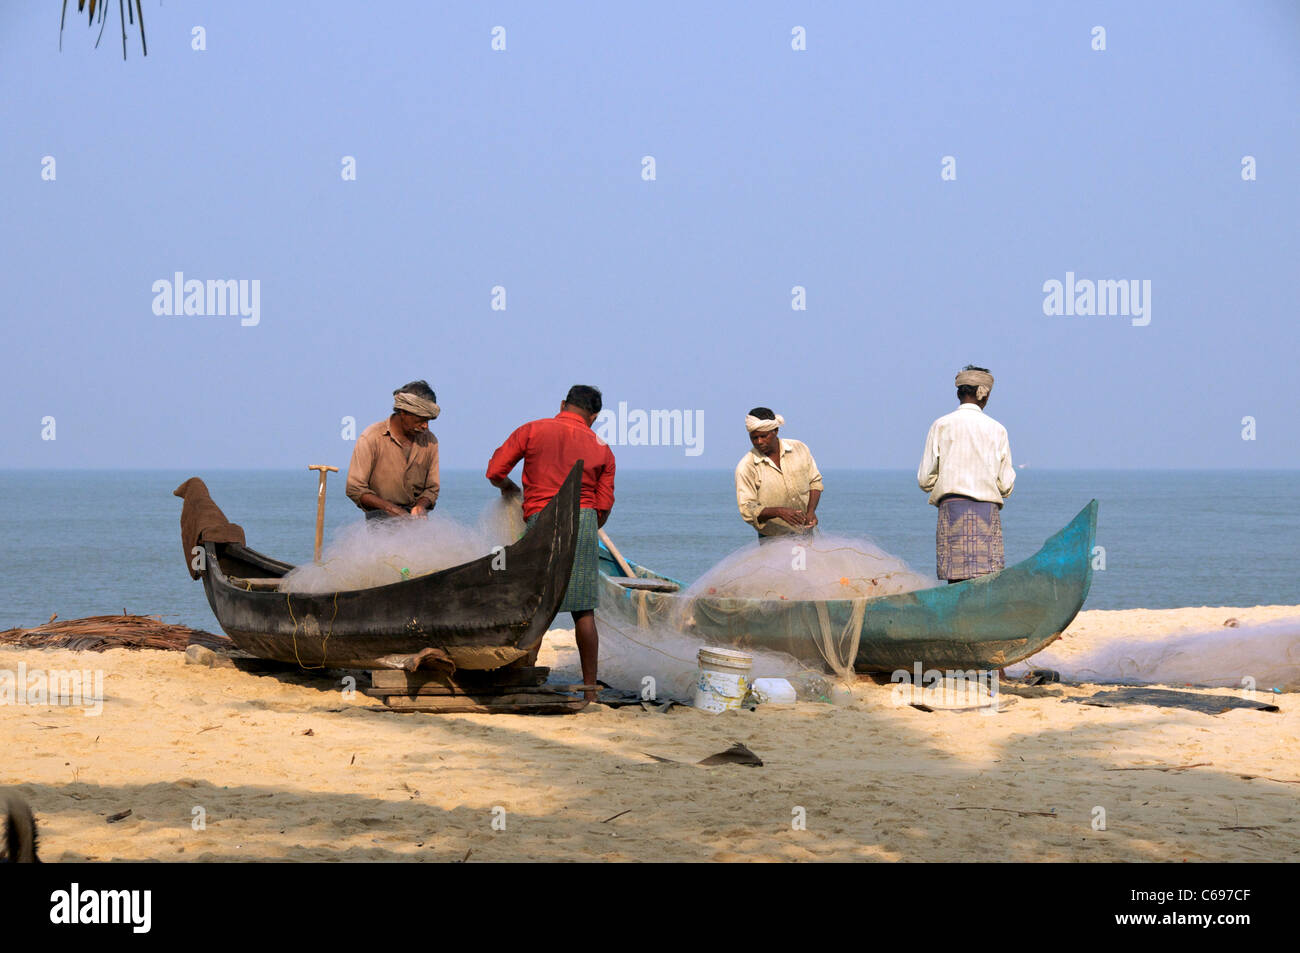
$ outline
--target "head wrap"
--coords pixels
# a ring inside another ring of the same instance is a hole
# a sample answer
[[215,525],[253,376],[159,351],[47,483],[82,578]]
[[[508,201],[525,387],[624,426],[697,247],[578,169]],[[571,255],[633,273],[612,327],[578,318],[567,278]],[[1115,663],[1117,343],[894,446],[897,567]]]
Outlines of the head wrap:
[[976,386],[976,400],[983,400],[990,394],[994,381],[993,376],[986,371],[978,370],[962,370],[956,376],[955,382],[958,387],[967,385]]
[[750,415],[746,415],[745,422],[746,428],[749,433],[773,430],[783,426],[785,422],[784,417],[777,413],[774,419],[763,419]]
[[438,404],[432,401],[407,392],[399,392],[394,395],[394,409],[407,412],[420,417],[433,419],[438,417],[440,413],[440,408]]

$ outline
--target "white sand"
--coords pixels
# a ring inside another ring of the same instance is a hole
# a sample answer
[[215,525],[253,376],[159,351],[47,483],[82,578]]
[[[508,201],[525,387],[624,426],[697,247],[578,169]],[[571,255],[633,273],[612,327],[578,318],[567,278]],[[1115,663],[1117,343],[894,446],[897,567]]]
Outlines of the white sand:
[[[595,707],[572,716],[406,715],[368,711],[365,695],[344,700],[337,686],[300,676],[261,676],[185,665],[181,653],[113,651],[101,654],[0,648],[0,668],[103,668],[106,699],[100,717],[46,705],[0,705],[0,736],[6,740],[0,784],[14,786],[33,803],[47,860],[461,860],[793,860],[966,860],[1243,861],[1300,859],[1300,782],[1300,744],[1300,695],[1275,695],[1281,714],[1234,710],[1217,716],[1155,707],[1099,708],[1061,701],[1095,689],[1063,688],[1057,697],[1019,698],[999,715],[895,707],[890,688],[862,682],[847,708],[813,704],[712,716],[686,708],[663,714]],[[1081,652],[1100,640],[1213,627],[1234,616],[1246,624],[1299,613],[1295,606],[1083,612],[1055,648]],[[765,760],[763,768],[654,763],[645,752],[690,762],[727,747],[741,740]],[[571,633],[549,636],[541,664],[575,670]],[[193,830],[194,808],[202,808],[207,827]],[[109,825],[105,817],[130,808],[130,817]],[[1105,830],[1093,829],[1098,807],[1105,810]],[[802,808],[807,829],[792,828]],[[1153,768],[1204,764],[1177,772]]]

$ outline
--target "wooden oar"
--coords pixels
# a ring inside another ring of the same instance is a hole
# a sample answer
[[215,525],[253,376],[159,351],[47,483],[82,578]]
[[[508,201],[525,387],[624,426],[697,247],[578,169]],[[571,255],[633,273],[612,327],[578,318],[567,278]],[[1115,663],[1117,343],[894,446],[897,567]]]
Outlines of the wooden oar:
[[610,577],[612,581],[626,588],[666,592],[673,592],[678,591],[679,586],[667,580],[638,577],[603,528],[598,528],[598,536],[614,558],[624,573],[624,578]]
[[598,535],[600,539],[613,556],[627,578],[636,576],[630,566],[603,528],[598,528]]
[[326,465],[309,465],[308,470],[319,470],[318,502],[314,551],[314,562],[319,563],[321,559],[327,473],[331,471],[338,472],[338,468]]

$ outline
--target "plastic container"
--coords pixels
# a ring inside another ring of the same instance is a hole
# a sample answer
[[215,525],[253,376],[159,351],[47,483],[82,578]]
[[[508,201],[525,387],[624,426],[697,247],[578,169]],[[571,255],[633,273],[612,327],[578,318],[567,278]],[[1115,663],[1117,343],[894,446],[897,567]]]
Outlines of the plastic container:
[[791,705],[795,703],[797,699],[796,689],[788,680],[781,678],[758,678],[753,680],[751,687],[751,693],[754,700],[760,704],[776,704]]
[[749,653],[723,648],[701,648],[698,652],[698,669],[696,689],[693,703],[696,708],[714,713],[739,708],[748,693],[753,659]]

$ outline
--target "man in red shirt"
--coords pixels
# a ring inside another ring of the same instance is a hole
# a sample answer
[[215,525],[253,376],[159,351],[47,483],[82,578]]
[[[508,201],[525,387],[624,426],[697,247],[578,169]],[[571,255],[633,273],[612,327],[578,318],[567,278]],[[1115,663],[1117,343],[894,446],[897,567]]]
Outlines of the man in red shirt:
[[[611,450],[591,429],[603,405],[600,390],[584,384],[572,386],[555,417],[536,420],[517,428],[491,457],[485,477],[507,497],[521,493],[519,488],[508,476],[515,465],[523,458],[523,513],[529,526],[557,492],[575,463],[581,459],[584,463],[582,482],[579,536],[567,592],[559,611],[571,612],[585,685],[594,685],[597,677],[598,635],[594,614],[598,599],[597,529],[606,522],[614,502],[615,459]],[[587,701],[595,701],[595,691],[586,692]],[[531,659],[534,663],[540,642]]]

